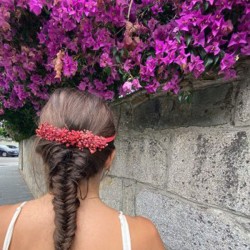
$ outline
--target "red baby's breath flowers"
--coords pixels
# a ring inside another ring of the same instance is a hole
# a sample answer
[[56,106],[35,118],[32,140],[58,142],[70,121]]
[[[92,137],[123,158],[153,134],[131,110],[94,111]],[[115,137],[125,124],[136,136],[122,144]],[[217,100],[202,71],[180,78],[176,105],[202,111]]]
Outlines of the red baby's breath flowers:
[[66,128],[60,128],[54,127],[54,126],[47,123],[42,123],[36,130],[36,135],[43,139],[50,141],[54,141],[59,143],[64,144],[68,147],[73,146],[71,147],[76,147],[83,151],[84,148],[88,148],[91,154],[95,153],[98,149],[100,151],[103,149],[107,146],[109,142],[113,141],[115,139],[115,135],[111,137],[106,138],[101,136],[94,135],[91,131],[87,130],[81,131],[69,130]]

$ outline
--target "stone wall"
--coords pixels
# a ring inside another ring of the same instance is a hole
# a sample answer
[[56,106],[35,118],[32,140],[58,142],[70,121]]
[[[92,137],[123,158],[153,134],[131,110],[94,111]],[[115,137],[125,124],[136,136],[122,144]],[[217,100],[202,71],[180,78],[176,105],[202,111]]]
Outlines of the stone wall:
[[[159,230],[167,249],[172,250],[250,250],[250,73],[248,64],[240,72],[240,79],[217,84],[215,80],[211,87],[194,90],[191,104],[182,104],[175,98],[164,95],[155,96],[139,95],[131,97],[113,105],[113,109],[119,118],[119,131],[116,143],[117,153],[113,168],[110,175],[103,180],[101,193],[104,200],[113,207],[132,215],[143,215],[153,220]],[[25,159],[24,170],[30,167],[29,163]]]
[[46,193],[47,187],[45,180],[44,168],[42,163],[42,159],[36,154],[35,149],[34,151],[36,142],[34,138],[30,138],[19,143],[19,167],[20,171],[22,171],[23,176],[28,186],[34,197],[38,197]]
[[143,215],[152,219],[158,227],[167,249],[174,250],[250,250],[250,73],[249,66],[245,66],[240,70],[240,79],[219,84],[213,84],[209,87],[194,91],[191,104],[180,104],[177,99],[165,95],[157,96],[140,95],[122,101],[113,107],[120,118],[116,160],[110,177],[103,182],[103,192],[106,202],[130,214]]

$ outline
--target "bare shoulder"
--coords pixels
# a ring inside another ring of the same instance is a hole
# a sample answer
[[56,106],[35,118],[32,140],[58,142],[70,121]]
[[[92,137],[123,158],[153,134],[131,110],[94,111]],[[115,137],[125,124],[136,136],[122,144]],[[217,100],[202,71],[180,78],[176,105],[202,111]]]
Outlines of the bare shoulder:
[[15,204],[13,205],[4,205],[0,206],[0,231],[1,233],[2,226],[5,224],[9,224],[10,220],[12,217],[16,209],[19,205],[20,204]]
[[16,204],[12,205],[6,205],[0,206],[0,246],[2,246],[7,230],[8,227],[12,217],[13,217],[14,214],[16,209],[20,204]]
[[134,228],[131,228],[131,233],[135,234],[138,241],[138,242],[143,244],[143,249],[148,250],[165,250],[165,248],[159,233],[156,227],[151,220],[148,219],[142,216],[137,216],[133,217],[129,217],[128,220],[131,225]]

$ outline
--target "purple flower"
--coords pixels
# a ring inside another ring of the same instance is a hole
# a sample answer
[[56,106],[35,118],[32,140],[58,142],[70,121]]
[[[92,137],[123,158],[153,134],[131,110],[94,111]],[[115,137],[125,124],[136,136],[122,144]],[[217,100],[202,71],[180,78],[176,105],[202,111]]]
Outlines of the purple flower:
[[142,74],[146,75],[147,76],[152,76],[153,78],[154,74],[154,71],[156,66],[157,60],[151,56],[147,59],[146,64],[145,66],[141,66]]
[[28,93],[24,90],[24,86],[22,85],[16,85],[13,87],[13,91],[14,90],[16,95],[20,101],[24,101],[28,96],[29,98],[29,93]]
[[216,55],[220,53],[219,43],[217,42],[213,42],[213,43],[204,48],[207,53],[214,53],[212,54]]
[[200,31],[202,32],[210,25],[212,17],[211,15],[201,15],[200,17],[200,21],[199,26],[201,30]]
[[94,40],[93,41],[93,49],[97,51],[98,50],[103,47],[109,48],[112,44],[111,45],[111,40],[110,36],[109,31],[103,28],[102,29],[98,29],[96,33],[95,34],[96,39]]
[[41,13],[41,11],[43,7],[44,1],[42,0],[29,0],[28,4],[30,8],[30,10],[36,14],[36,15],[40,15]]
[[219,6],[221,9],[222,12],[224,9],[228,9],[231,10],[232,9],[233,1],[229,0],[230,1],[226,0],[222,0],[218,1],[215,5]]
[[132,85],[135,90],[137,90],[143,87],[141,86],[138,79],[133,79],[132,81]]
[[89,83],[86,81],[81,81],[79,85],[78,84],[78,89],[82,91],[85,91],[88,87]]
[[175,58],[175,63],[177,63],[184,71],[187,67],[187,62],[190,55],[190,53],[186,53],[184,49],[180,49],[179,55]]
[[31,98],[32,97],[37,97],[43,100],[47,100],[49,96],[47,92],[47,90],[44,86],[44,82],[46,82],[46,78],[44,79],[39,75],[36,74],[31,77],[31,83],[27,85],[29,89],[32,94]]
[[[129,19],[130,25],[126,27],[129,0],[108,1],[84,0],[16,0],[2,0],[0,8],[0,59],[0,98],[5,108],[19,108],[27,102],[32,103],[37,112],[41,107],[41,100],[48,98],[48,93],[65,81],[67,77],[71,77],[72,86],[76,86],[83,91],[87,91],[107,99],[115,98],[112,89],[118,88],[120,93],[127,94],[142,88],[141,84],[150,93],[155,93],[163,82],[163,90],[178,93],[179,89],[179,80],[183,75],[192,73],[197,79],[205,71],[204,60],[208,54],[214,59],[221,55],[225,56],[218,61],[220,73],[227,77],[232,77],[236,74],[233,69],[236,55],[250,55],[250,8],[246,1],[238,0],[233,1],[197,0],[180,1],[181,3],[173,2],[172,13],[168,13],[164,7],[167,1],[144,0],[132,2]],[[40,30],[35,26],[28,30],[27,36],[16,42],[18,31],[24,29],[21,17],[25,14],[28,22],[32,22],[30,12],[35,13],[39,19]],[[56,68],[54,61],[61,50],[61,56]],[[149,19],[144,10],[150,10],[152,15]],[[108,68],[108,75],[97,67]],[[239,11],[239,15],[232,15],[234,11]],[[61,77],[55,78],[59,72]],[[128,46],[128,39],[132,45]]]
[[226,53],[222,59],[221,62],[220,66],[221,70],[221,71],[225,71],[225,70],[229,69],[235,64],[236,60],[235,56],[231,54]]
[[10,16],[10,12],[6,11],[6,9],[2,7],[0,7],[0,24],[1,30],[2,28],[5,32],[6,31],[10,30],[10,24],[8,23]]
[[148,26],[150,30],[154,30],[157,24],[157,21],[153,18],[151,18],[148,22]]
[[160,4],[155,4],[154,2],[154,4],[151,8],[152,13],[155,15],[159,14],[157,13],[162,13],[163,12],[162,7]]
[[101,96],[106,100],[112,100],[114,97],[115,93],[113,91],[109,90],[108,90],[104,92],[102,92]]
[[146,91],[149,93],[155,93],[159,87],[160,85],[160,84],[157,80],[153,80],[153,83],[149,84],[150,85],[145,86]]
[[191,58],[191,60],[189,64],[188,63],[188,68],[190,72],[192,72],[197,79],[205,70],[204,62],[201,60],[199,56],[194,56],[192,53]]
[[122,96],[126,96],[128,94],[140,89],[142,86],[140,84],[138,79],[134,79],[131,81],[126,81],[122,86],[120,89],[120,93]]
[[231,21],[232,20],[228,20],[222,24],[221,31],[223,36],[225,36],[229,34],[233,31],[233,25]]
[[161,56],[160,61],[166,65],[173,63],[176,57],[175,51],[169,51],[169,53],[165,56],[167,57],[162,57]]
[[167,37],[167,33],[166,26],[162,26],[164,25],[160,26],[157,26],[157,27],[153,32],[152,36],[154,40],[158,40],[165,41],[165,40]]
[[179,84],[180,81],[178,75],[176,74],[175,73],[170,81],[169,81],[162,87],[163,91],[171,91],[175,94],[178,94],[180,89]]
[[65,56],[63,58],[63,74],[67,77],[74,76],[77,70],[78,65],[77,61],[74,61],[72,57],[67,54],[65,54]]
[[219,20],[215,19],[213,20],[213,24],[211,28],[212,30],[212,34],[214,37],[217,36],[217,35],[220,31],[222,24],[222,23],[224,19],[222,16]]
[[77,26],[75,22],[76,21],[69,18],[65,18],[63,23],[62,24],[63,28],[65,29],[63,30],[70,31],[74,30]]
[[99,80],[95,79],[94,82],[93,82],[96,89],[96,90],[101,91],[103,91],[107,89],[106,85],[102,82]]
[[197,33],[199,34],[194,34],[193,37],[194,41],[194,45],[201,45],[203,48],[205,45],[205,35],[203,31],[199,32]]
[[248,44],[242,48],[241,49],[241,53],[244,55],[248,55],[249,57],[250,53],[250,42],[248,42]]
[[126,94],[131,92],[132,90],[132,82],[128,81],[126,81],[122,86],[122,92]]
[[123,69],[127,72],[132,68],[133,68],[134,65],[133,65],[131,60],[129,59],[127,60],[126,60],[123,66]]
[[88,15],[92,14],[96,13],[97,9],[97,1],[89,0],[90,1],[85,1],[85,7],[84,12],[86,16],[90,16]]
[[166,42],[164,42],[160,40],[156,40],[155,43],[155,49],[156,55],[160,55],[159,54],[161,55],[166,51],[167,47],[165,43]]
[[110,58],[108,53],[103,53],[100,58],[100,66],[104,68],[104,67],[111,66],[112,66],[112,62],[111,58]]
[[226,69],[228,70],[220,71],[219,74],[223,74],[225,79],[234,79],[236,76],[236,71],[233,69]]
[[237,32],[239,33],[234,33],[232,36],[228,45],[228,47],[236,47],[234,46],[239,47],[240,45],[244,45],[247,44],[246,38],[247,34],[246,32]]
[[193,16],[189,14],[189,15],[182,16],[180,19],[175,20],[178,26],[179,30],[184,31],[189,31],[190,28],[189,28],[191,24],[190,19]]
[[20,66],[13,66],[13,68],[12,68],[14,73],[17,75],[18,75],[19,78],[23,81],[24,81],[28,78],[27,77],[25,70]]

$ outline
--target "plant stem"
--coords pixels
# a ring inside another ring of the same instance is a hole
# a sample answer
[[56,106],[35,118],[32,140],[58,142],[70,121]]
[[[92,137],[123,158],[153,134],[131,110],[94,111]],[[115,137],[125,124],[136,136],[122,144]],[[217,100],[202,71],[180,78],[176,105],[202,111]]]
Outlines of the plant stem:
[[132,8],[133,0],[131,0],[129,6],[127,18],[127,20],[129,20],[131,9]]

